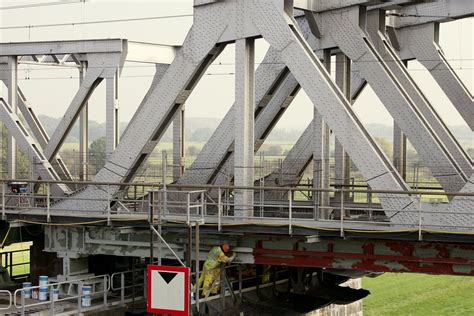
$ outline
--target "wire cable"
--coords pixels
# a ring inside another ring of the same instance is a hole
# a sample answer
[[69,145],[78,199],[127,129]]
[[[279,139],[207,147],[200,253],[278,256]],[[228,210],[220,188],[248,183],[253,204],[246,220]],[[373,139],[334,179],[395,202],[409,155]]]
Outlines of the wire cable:
[[10,6],[4,7],[0,7],[0,10],[7,10],[22,9],[29,8],[42,7],[49,6],[62,5],[73,4],[77,4],[81,3],[84,4],[89,0],[64,0],[60,1],[51,2],[43,3],[37,3],[21,5]]
[[44,24],[30,25],[26,25],[10,26],[0,27],[0,30],[4,30],[27,29],[38,28],[61,27],[66,26],[89,25],[111,23],[129,22],[142,21],[153,20],[168,19],[177,18],[192,17],[194,14],[182,14],[180,15],[159,16],[149,17],[134,18],[122,19],[102,20],[90,21],[74,22],[64,23]]

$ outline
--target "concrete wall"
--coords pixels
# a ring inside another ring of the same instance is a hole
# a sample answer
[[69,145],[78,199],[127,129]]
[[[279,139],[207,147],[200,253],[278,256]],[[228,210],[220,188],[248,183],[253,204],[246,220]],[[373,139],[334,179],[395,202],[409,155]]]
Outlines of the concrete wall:
[[[307,314],[307,316],[349,316],[347,315],[354,316],[363,316],[363,306],[362,299],[351,304],[345,305],[336,305],[334,304]],[[352,279],[341,285],[344,286],[348,286],[352,288],[361,289],[361,279]]]

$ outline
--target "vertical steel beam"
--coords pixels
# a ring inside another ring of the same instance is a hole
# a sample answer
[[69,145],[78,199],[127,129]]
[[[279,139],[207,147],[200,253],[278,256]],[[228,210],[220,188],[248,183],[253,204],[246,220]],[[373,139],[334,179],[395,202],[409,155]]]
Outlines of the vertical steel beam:
[[117,69],[112,76],[106,78],[106,153],[107,157],[110,157],[114,151],[118,143],[119,139],[119,76],[119,72]]
[[[345,188],[350,182],[350,160],[348,155],[338,140],[336,134],[335,149],[335,184],[337,188]],[[342,53],[338,53],[336,56],[336,84],[350,103],[351,93],[350,85],[351,75],[351,61]],[[341,201],[340,193],[335,193],[335,201]],[[344,199],[348,202],[349,193],[345,193]]]
[[173,181],[178,181],[180,177],[184,174],[185,150],[185,109],[184,104],[176,115],[173,121]]
[[402,177],[406,180],[406,154],[407,142],[406,137],[403,133],[398,125],[394,121],[393,134],[393,163],[395,167],[399,172]]
[[[330,141],[329,143],[330,130],[323,118],[319,113],[315,107],[314,109],[313,126],[313,133],[314,137],[313,146],[313,188],[318,189],[328,189],[330,185],[330,166],[329,161]],[[319,218],[325,219],[329,217],[329,212],[325,207],[329,206],[329,193],[325,192],[314,192],[313,197],[313,201],[318,204],[315,205],[319,210]],[[329,74],[331,71],[331,49],[324,50],[324,65]]]
[[[89,120],[88,111],[88,105],[86,101],[80,114],[79,121],[79,179],[82,181],[88,181],[89,159],[89,147],[88,118]],[[82,65],[79,71],[80,84],[81,86],[85,75],[87,64],[84,62],[82,62]]]
[[[235,46],[236,50],[235,89],[235,121],[234,125],[235,141],[235,147],[234,170],[235,180],[234,182],[236,186],[253,186],[254,146],[254,126],[255,90],[255,39],[237,39]],[[235,216],[242,217],[251,217],[253,214],[253,191],[240,189],[235,191]]]
[[[9,104],[13,113],[18,114],[18,60],[17,56],[7,56],[7,75],[8,99],[7,101]],[[16,163],[17,159],[17,148],[16,141],[11,132],[9,132],[7,142],[7,162],[8,178],[13,179],[17,178],[17,167]]]

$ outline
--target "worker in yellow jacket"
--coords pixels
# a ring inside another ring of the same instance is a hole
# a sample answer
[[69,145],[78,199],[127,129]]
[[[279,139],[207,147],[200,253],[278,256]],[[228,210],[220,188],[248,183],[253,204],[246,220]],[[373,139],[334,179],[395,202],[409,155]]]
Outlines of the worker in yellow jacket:
[[[203,286],[202,292],[204,297],[208,297],[210,293],[217,294],[219,289],[218,285],[220,281],[220,270],[221,264],[224,264],[230,262],[235,258],[235,254],[229,257],[225,255],[230,251],[230,247],[226,242],[220,246],[213,247],[210,251],[204,265],[202,274],[200,276],[198,283],[198,288],[202,288],[200,287]],[[210,290],[211,286],[213,286],[211,292]]]

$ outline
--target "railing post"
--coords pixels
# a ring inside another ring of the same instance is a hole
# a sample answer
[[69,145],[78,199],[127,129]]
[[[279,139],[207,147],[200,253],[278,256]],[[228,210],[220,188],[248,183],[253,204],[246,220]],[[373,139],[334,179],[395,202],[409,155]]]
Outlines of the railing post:
[[[151,228],[154,224],[154,191],[152,190],[148,192],[149,212],[149,224]],[[154,233],[152,229],[150,228],[150,264],[153,264],[154,258]]]
[[107,184],[107,225],[110,226],[111,224],[111,201],[110,190],[110,186],[111,185]]
[[289,210],[289,235],[293,234],[292,233],[292,192],[291,188],[288,192],[288,196]]
[[338,190],[340,191],[340,237],[344,238],[344,193],[342,190]]
[[13,277],[13,252],[10,252],[9,255],[9,263],[10,277]]
[[145,268],[144,273],[144,280],[145,286],[143,288],[143,296],[145,299],[146,301],[147,297],[147,283],[146,285],[147,279],[147,271]]
[[196,281],[195,302],[198,313],[199,311],[199,290],[198,286],[200,274],[199,275],[200,261],[200,232],[199,223],[200,222],[196,221],[195,238],[195,257],[196,255],[195,261]]
[[107,305],[107,298],[108,290],[107,281],[107,277],[108,276],[104,275],[103,280],[103,301],[104,309]]
[[422,241],[422,195],[420,192],[419,197],[418,215],[418,237],[419,241]]
[[50,210],[50,191],[50,183],[48,182],[46,183],[47,197],[46,195],[47,203],[47,222],[49,222],[51,221]]
[[77,306],[77,310],[79,315],[80,315],[82,308],[82,290],[83,284],[82,286],[82,281],[79,281],[78,285],[78,289]]
[[[24,316],[25,314],[25,299],[24,295],[25,297],[24,291],[21,291],[21,315]],[[15,298],[16,300],[16,295]]]
[[[125,303],[125,278],[124,273],[121,273],[121,281],[120,279],[121,285],[121,302],[123,306]],[[146,281],[146,278],[145,279]],[[145,287],[146,289],[146,286]],[[133,290],[134,292],[134,289]]]
[[190,194],[188,191],[187,196],[187,202],[186,206],[187,224],[189,227],[190,223]]
[[6,184],[3,180],[2,183],[2,220],[5,220],[6,218],[6,211],[5,207],[6,203],[5,204],[6,192]]
[[242,281],[242,266],[241,264],[237,265],[239,266],[239,272],[238,270],[239,278],[239,285],[238,283],[239,289],[240,303],[242,303],[243,296],[242,289],[243,286]]
[[221,222],[222,208],[221,193],[221,189],[219,186],[218,191],[218,207],[217,211],[218,219],[218,231],[221,231]]
[[50,289],[49,294],[50,298],[49,296],[50,302],[50,315],[54,315],[54,286],[49,286]]
[[204,222],[204,214],[205,216],[207,212],[206,207],[206,196],[205,191],[202,191],[201,194],[201,202],[202,216],[203,224]]

